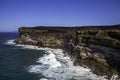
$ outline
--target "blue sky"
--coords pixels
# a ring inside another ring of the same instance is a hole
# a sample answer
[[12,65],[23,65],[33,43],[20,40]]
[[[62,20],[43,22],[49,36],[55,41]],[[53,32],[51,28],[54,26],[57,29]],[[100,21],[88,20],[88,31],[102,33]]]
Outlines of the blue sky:
[[25,26],[31,26],[29,27],[36,26],[41,26],[39,25],[48,26],[75,26],[94,25],[105,25],[120,24],[120,0],[0,0],[0,32],[9,31],[17,31],[18,27]]

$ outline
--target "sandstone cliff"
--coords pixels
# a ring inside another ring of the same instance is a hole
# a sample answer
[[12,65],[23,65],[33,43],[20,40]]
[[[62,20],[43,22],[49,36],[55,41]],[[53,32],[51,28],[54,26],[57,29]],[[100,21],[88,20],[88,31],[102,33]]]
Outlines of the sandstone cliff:
[[69,54],[74,61],[75,66],[76,65],[80,65],[82,66],[91,68],[91,70],[95,73],[99,75],[106,75],[110,77],[114,74],[120,74],[120,50],[120,26],[118,25],[114,25],[116,26],[95,26],[77,27],[46,27],[42,26],[34,27],[30,28],[24,27],[19,28],[19,36],[14,42],[17,44],[38,45],[36,46],[41,47],[47,47],[56,48],[60,48],[64,49],[65,53]]

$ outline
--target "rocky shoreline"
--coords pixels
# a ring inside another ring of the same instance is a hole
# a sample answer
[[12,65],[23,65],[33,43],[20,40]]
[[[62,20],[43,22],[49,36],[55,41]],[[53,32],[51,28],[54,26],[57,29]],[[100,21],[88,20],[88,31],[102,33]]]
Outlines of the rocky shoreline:
[[[120,46],[120,26],[116,25],[118,26],[111,26],[93,27],[41,27],[43,26],[29,28],[25,27],[23,27],[19,28],[19,37],[14,40],[15,43],[17,44],[21,44],[34,45],[40,47],[41,47],[60,48],[64,50],[64,53],[69,55],[72,57],[70,58],[74,60],[74,65],[80,65],[82,66],[91,68],[91,71],[96,74],[99,75],[104,76],[102,75],[107,75],[109,80],[114,74],[119,75],[120,73],[120,68],[119,70],[120,64],[120,50],[119,52]],[[119,76],[118,78],[120,79]]]

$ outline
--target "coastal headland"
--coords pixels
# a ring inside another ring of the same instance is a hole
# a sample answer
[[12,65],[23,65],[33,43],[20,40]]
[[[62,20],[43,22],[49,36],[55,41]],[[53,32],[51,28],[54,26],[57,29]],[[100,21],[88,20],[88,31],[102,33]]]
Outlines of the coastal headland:
[[17,44],[32,45],[34,45],[40,47],[59,48],[64,50],[64,54],[67,55],[69,55],[74,62],[74,65],[79,65],[85,67],[89,67],[93,73],[97,74],[98,75],[104,76],[104,75],[108,76],[109,80],[113,75],[120,75],[120,25],[112,25],[110,26],[83,26],[71,27],[45,26],[27,27],[20,27],[19,30],[19,37],[18,37],[13,41]]

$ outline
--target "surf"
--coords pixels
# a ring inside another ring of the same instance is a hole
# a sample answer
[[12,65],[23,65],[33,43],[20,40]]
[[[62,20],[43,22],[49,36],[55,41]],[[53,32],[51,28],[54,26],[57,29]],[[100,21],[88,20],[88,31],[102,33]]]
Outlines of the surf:
[[36,65],[32,64],[34,65],[29,65],[28,67],[24,68],[30,73],[39,74],[37,75],[42,74],[44,76],[46,77],[44,78],[39,79],[41,80],[88,80],[86,79],[95,80],[108,80],[105,77],[107,76],[99,76],[91,72],[91,69],[82,67],[83,66],[75,66],[74,67],[73,62],[68,55],[66,56],[64,55],[66,54],[64,54],[62,49],[58,49],[44,48],[39,48],[36,46],[28,45],[14,44],[13,40],[10,40],[6,42],[9,44],[13,44],[11,45],[19,46],[23,49],[27,49],[40,50],[44,50],[45,54],[41,57],[39,57],[36,61],[37,64]]

